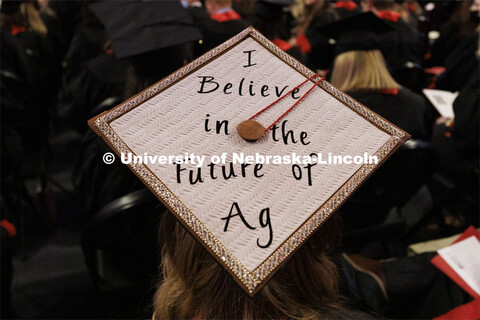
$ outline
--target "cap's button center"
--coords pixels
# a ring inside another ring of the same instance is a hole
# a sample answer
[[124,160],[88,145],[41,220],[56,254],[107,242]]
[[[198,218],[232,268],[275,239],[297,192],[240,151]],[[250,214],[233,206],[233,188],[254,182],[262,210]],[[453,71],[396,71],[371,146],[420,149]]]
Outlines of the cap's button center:
[[249,142],[253,142],[259,140],[264,134],[266,130],[265,127],[255,120],[249,119],[240,123],[237,127],[237,131],[240,136],[245,140]]

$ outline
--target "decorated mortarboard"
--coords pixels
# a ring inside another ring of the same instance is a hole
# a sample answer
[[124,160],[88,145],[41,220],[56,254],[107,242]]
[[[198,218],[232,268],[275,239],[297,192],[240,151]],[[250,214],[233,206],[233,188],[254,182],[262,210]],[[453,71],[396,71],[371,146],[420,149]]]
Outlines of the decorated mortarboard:
[[159,1],[122,0],[118,1],[102,1],[91,4],[91,9],[105,26],[116,55],[120,58],[125,58],[161,49],[195,41],[201,39],[201,35],[199,31],[188,14],[179,1]]
[[409,138],[408,134],[341,92],[273,44],[254,29],[250,27],[122,104],[90,120],[89,124],[106,142],[131,169],[191,233],[233,277],[250,296],[256,294],[282,265],[316,231],[378,167]]
[[345,52],[352,51],[360,51],[375,50],[380,48],[380,40],[377,35],[393,30],[393,28],[371,12],[365,12],[367,13],[357,14],[320,26],[319,31],[323,34],[331,38],[336,40],[335,45],[335,55]]

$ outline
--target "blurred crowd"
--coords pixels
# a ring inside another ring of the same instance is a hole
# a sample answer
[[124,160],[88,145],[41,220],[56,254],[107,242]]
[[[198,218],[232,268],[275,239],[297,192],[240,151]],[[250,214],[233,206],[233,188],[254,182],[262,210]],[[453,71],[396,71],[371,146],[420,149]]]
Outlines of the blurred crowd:
[[[8,293],[11,277],[11,243],[19,227],[18,213],[22,206],[31,206],[41,213],[40,223],[55,226],[55,217],[49,214],[48,200],[37,204],[25,186],[26,179],[36,178],[38,193],[42,194],[50,182],[47,172],[53,153],[49,140],[61,131],[70,130],[81,137],[71,177],[75,193],[86,224],[91,221],[106,205],[119,198],[146,187],[120,162],[107,166],[101,156],[110,149],[88,128],[87,120],[133,96],[251,25],[276,45],[364,105],[411,134],[412,139],[368,181],[340,211],[351,252],[362,252],[364,244],[392,234],[400,235],[405,245],[411,237],[433,220],[441,230],[434,236],[440,236],[463,230],[470,225],[479,226],[479,46],[480,1],[340,0],[176,0],[162,1],[2,0],[1,5],[1,204],[2,238],[2,310],[9,309]],[[387,223],[393,208],[400,212],[419,193],[428,194],[429,207],[417,214],[423,218],[409,224]],[[454,118],[443,118],[423,94],[422,89],[439,89],[458,94],[453,103]],[[159,262],[147,252],[138,257],[137,261],[145,261],[140,272],[135,265],[127,273],[155,273]],[[375,256],[379,258],[405,255],[399,250],[384,245]],[[95,245],[98,241],[98,231],[84,231],[84,246]],[[128,240],[122,252],[138,252]],[[129,263],[121,260],[119,264],[128,269]],[[93,259],[85,249],[88,264]]]

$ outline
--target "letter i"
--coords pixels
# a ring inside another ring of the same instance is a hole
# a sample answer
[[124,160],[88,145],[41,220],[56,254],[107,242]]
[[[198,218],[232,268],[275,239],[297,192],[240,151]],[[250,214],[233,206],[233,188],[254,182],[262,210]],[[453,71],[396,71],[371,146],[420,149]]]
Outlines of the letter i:
[[205,132],[208,132],[212,130],[208,127],[208,125],[209,119],[207,118],[211,115],[207,114],[206,115],[207,119],[205,119]]

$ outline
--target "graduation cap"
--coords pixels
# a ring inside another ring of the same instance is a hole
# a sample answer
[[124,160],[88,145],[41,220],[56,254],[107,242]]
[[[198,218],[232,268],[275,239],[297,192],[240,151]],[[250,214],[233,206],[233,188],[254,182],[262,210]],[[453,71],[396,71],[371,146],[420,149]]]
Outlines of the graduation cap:
[[182,6],[180,1],[135,1],[104,1],[91,4],[91,8],[105,26],[116,55],[120,58],[129,57],[198,40],[201,38],[201,34],[194,24],[187,12]]
[[318,30],[327,36],[336,40],[335,45],[335,55],[349,51],[362,51],[375,50],[380,48],[380,41],[377,34],[379,34],[393,30],[393,28],[371,12],[358,14],[320,26]]
[[144,183],[169,209],[178,220],[229,273],[248,294],[255,295],[294,252],[319,228],[370,175],[398,148],[409,138],[408,134],[341,92],[273,44],[250,26],[237,35],[115,108],[89,120],[89,124]]

